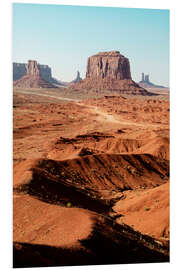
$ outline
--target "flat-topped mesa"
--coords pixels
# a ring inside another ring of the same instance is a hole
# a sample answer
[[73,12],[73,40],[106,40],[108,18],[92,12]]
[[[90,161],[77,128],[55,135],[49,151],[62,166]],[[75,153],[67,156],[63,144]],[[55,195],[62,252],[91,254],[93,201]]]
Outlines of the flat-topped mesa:
[[122,55],[121,55],[119,51],[111,51],[109,52],[101,52],[88,58],[87,67],[86,78],[107,78],[119,80],[127,79],[131,79],[130,66],[128,58],[127,58]]
[[109,52],[101,52],[88,58],[86,74],[86,78],[80,81],[73,85],[70,85],[69,87],[76,90],[94,91],[94,92],[107,90],[108,91],[115,91],[121,94],[145,95],[153,95],[133,81],[131,77],[130,66],[129,60],[125,56],[121,55],[119,51],[111,51]]
[[120,52],[118,51],[111,51],[107,52],[100,52],[94,56],[99,55],[108,55],[115,56],[120,55]]
[[34,60],[30,60],[29,59],[28,64],[25,65],[26,72],[24,76],[20,77],[19,79],[14,81],[13,84],[14,87],[33,88],[53,88],[57,87],[42,78],[41,75],[40,69],[40,65]]
[[28,63],[27,65],[26,63],[26,73],[27,75],[40,76],[40,69],[38,64],[37,61],[33,60],[29,60]]

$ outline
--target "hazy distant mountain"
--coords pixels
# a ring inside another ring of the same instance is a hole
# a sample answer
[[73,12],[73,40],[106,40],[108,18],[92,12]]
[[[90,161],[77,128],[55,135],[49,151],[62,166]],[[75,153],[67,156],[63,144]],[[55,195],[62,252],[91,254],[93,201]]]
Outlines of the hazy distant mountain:
[[146,88],[166,88],[166,87],[159,85],[153,84],[153,83],[149,81],[149,75],[144,75],[144,73],[142,73],[142,78],[140,82],[138,83],[141,87]]

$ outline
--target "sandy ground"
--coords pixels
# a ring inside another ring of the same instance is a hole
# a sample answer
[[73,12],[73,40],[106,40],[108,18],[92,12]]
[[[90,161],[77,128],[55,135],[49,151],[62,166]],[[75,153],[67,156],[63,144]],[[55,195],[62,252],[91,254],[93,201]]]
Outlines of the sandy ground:
[[[147,262],[168,260],[169,224],[169,100],[162,95],[152,98],[109,96],[102,95],[97,98],[88,98],[82,94],[75,98],[57,90],[38,90],[14,89],[13,118],[13,124],[14,130],[13,140],[14,178],[13,231],[14,239],[14,266],[36,266],[40,261],[40,266],[67,265],[104,263],[120,263],[137,262],[139,255],[143,253],[143,260]],[[41,245],[50,255],[54,247],[54,254],[49,261],[42,254]],[[122,247],[130,255],[125,258],[117,255]],[[107,260],[103,257],[112,245],[112,253]],[[58,259],[59,254],[65,254],[62,258]],[[100,247],[96,255],[96,246]],[[138,248],[134,251],[135,242]]]

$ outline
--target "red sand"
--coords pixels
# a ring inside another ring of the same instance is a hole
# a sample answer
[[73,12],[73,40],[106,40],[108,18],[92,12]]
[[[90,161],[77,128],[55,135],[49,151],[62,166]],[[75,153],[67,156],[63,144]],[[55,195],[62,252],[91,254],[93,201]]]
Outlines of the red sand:
[[169,239],[169,182],[167,183],[155,188],[142,191],[136,191],[130,192],[126,195],[125,199],[117,202],[113,208],[117,213],[124,215],[120,219],[116,220],[119,222],[123,222],[133,227],[134,229],[146,234],[150,235],[156,238],[164,238]]
[[[14,222],[14,241],[20,243],[37,244],[56,247],[81,247],[79,240],[89,239],[96,230],[97,220],[103,218],[97,215],[102,215],[113,223],[127,224],[142,234],[146,234],[162,242],[169,239],[169,101],[156,97],[154,101],[150,98],[143,100],[139,98],[105,97],[98,99],[90,99],[83,102],[70,102],[60,101],[58,92],[54,91],[54,100],[51,93],[49,99],[47,96],[50,90],[43,90],[46,96],[43,97],[42,90],[35,90],[42,95],[25,94],[23,89],[23,94],[15,91],[13,116],[14,116],[13,156],[14,160],[14,202],[13,206]],[[103,235],[108,230],[108,234],[111,238],[110,232],[114,232],[108,222],[101,221]],[[67,202],[74,203],[72,208],[67,207]],[[54,205],[54,197],[56,202],[62,204]],[[113,214],[111,206],[115,212]]]

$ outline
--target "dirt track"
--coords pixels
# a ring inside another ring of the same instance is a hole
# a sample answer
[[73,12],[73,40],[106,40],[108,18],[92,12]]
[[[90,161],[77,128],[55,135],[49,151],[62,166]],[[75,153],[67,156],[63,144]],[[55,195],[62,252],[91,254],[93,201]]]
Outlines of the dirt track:
[[[146,126],[152,128],[154,128],[158,126],[156,125],[149,125],[148,123],[144,123],[142,124],[129,121],[122,119],[115,119],[117,118],[113,115],[106,112],[104,112],[101,110],[96,106],[91,106],[86,104],[80,103],[80,101],[81,100],[62,97],[56,95],[52,95],[40,93],[31,92],[30,90],[26,91],[22,90],[18,90],[18,92],[24,94],[35,95],[39,96],[52,98],[57,100],[61,100],[73,102],[78,105],[80,106],[84,106],[89,109],[89,113],[90,112],[95,114],[94,120],[96,120],[102,122],[108,122],[118,124],[128,125],[132,126],[133,125],[138,127],[142,127]],[[86,112],[88,113],[88,111]]]
[[36,93],[29,90],[28,91],[20,90],[15,90],[19,93],[20,93],[28,95],[28,94],[31,95],[35,95],[45,97],[53,98],[58,100],[62,100],[69,101],[79,102],[79,100],[72,99],[63,97],[59,97],[55,95],[50,95],[42,93]]

